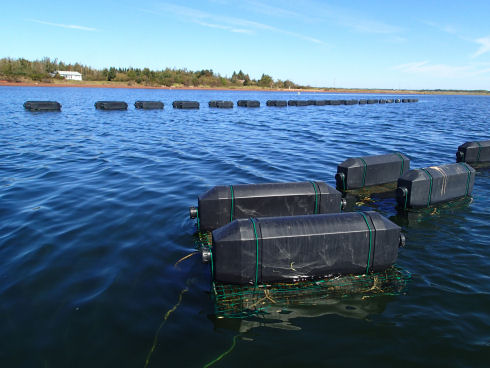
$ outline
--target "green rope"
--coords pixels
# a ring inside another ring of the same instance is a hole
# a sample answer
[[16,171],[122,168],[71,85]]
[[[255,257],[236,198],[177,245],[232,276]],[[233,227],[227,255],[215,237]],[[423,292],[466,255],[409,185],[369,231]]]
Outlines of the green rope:
[[256,229],[256,225],[254,220],[255,219],[251,218],[250,219],[252,223],[255,237],[256,241],[256,265],[255,282],[255,286],[257,286],[258,276],[258,271],[259,253],[259,242],[257,233]]
[[401,161],[400,177],[401,175],[402,177],[404,170],[404,159],[400,153],[399,152],[395,152],[395,154],[396,154],[400,157]]
[[369,230],[369,250],[367,264],[366,270],[366,274],[368,274],[370,265],[371,252],[372,246],[372,230],[364,213],[360,212],[360,213],[363,217],[366,224]]
[[207,368],[213,365],[227,355],[234,349],[236,345],[236,341],[239,336],[240,335],[235,335],[233,338],[232,346],[230,348],[215,359],[212,361],[204,365],[203,368]]
[[312,185],[314,189],[315,193],[315,203],[314,214],[318,214],[318,195],[316,187],[316,184],[312,181],[309,182],[312,184]]
[[211,245],[208,245],[208,246],[210,253],[211,272],[211,276],[213,280],[214,278],[214,267],[213,254]]
[[479,142],[476,142],[478,146],[478,151],[477,158],[476,162],[479,162],[480,160],[481,146]]
[[155,334],[152,345],[149,352],[148,353],[145,362],[144,368],[147,368],[149,365],[151,357],[156,348],[158,344],[158,338],[161,330],[167,321],[171,313],[172,314],[179,307],[182,301],[183,295],[185,293],[189,291],[188,287],[186,287],[180,292],[177,303],[169,310],[165,313],[164,317]]
[[233,187],[231,184],[230,186],[231,200],[230,217],[230,222],[234,221],[233,220],[234,204],[234,192]]
[[429,189],[428,200],[427,207],[431,206],[430,205],[431,200],[431,196],[433,184],[433,180],[432,176],[426,169],[422,169],[429,177],[430,181],[430,185]]
[[365,181],[367,168],[367,165],[364,159],[362,158],[358,158],[363,162],[364,166],[362,180],[362,187],[366,186],[365,185]]
[[404,209],[406,210],[407,206],[408,194],[408,189],[406,193],[404,193],[405,195]]
[[343,190],[346,191],[346,190],[345,175],[345,174],[341,176],[342,178],[343,186]]
[[198,208],[196,208],[197,220],[197,227],[199,233],[200,231],[200,224],[199,213]]
[[465,163],[460,162],[460,166],[461,164],[466,169],[468,173],[467,175],[466,190],[465,197],[469,196],[468,195],[469,189],[469,185],[471,177],[471,172],[470,170]]

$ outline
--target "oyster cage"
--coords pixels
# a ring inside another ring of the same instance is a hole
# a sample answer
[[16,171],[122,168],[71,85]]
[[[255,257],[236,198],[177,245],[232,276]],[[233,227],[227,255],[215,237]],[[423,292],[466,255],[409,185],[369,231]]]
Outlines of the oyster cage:
[[291,283],[274,283],[255,286],[251,285],[237,285],[213,283],[212,288],[212,293],[215,305],[215,313],[217,317],[236,318],[244,318],[267,312],[271,308],[287,308],[287,306],[308,305],[320,304],[323,300],[331,298],[343,298],[357,296],[364,298],[386,295],[400,295],[405,291],[411,275],[397,266],[393,266],[382,272],[360,275],[351,275],[331,277],[318,280],[302,281]]

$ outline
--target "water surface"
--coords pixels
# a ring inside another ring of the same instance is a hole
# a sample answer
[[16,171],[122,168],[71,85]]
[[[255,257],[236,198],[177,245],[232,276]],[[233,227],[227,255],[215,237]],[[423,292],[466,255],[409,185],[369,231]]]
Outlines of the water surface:
[[[173,266],[180,258],[193,252],[194,222],[188,218],[188,207],[197,203],[197,195],[215,185],[288,181],[322,180],[333,185],[336,165],[348,157],[400,151],[411,157],[412,168],[455,162],[456,147],[466,141],[489,139],[490,98],[479,96],[419,96],[419,103],[379,105],[265,108],[266,99],[320,99],[368,97],[360,95],[304,94],[261,92],[187,91],[120,89],[0,87],[0,362],[2,367],[123,367],[166,366],[201,367],[222,355],[236,342],[233,350],[212,366],[219,367],[282,367],[419,366],[484,367],[490,360],[490,170],[478,170],[472,203],[402,216],[396,214],[392,197],[369,205],[403,226],[408,246],[399,253],[398,265],[413,274],[405,295],[334,300],[330,303],[294,308],[280,319],[253,318],[245,320],[216,319],[210,293],[210,269],[195,256]],[[21,107],[25,100],[58,100],[62,105],[62,113],[29,113]],[[262,108],[208,109],[208,100],[259,99]],[[98,100],[124,100],[130,104],[128,111],[97,111],[92,104]],[[131,104],[140,99],[162,100],[166,105],[164,111],[136,111]],[[172,110],[171,101],[181,99],[198,100],[201,110]]]

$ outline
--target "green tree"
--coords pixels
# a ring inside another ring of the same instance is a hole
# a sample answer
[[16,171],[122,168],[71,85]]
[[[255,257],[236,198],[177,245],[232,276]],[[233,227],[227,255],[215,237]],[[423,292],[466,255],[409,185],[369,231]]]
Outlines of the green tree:
[[241,70],[232,74],[231,78],[222,77],[211,69],[204,69],[197,71],[192,71],[185,69],[175,69],[167,68],[163,70],[156,70],[133,68],[118,68],[112,67],[101,69],[97,69],[78,63],[67,63],[46,57],[40,60],[31,61],[24,59],[0,58],[0,78],[12,81],[21,81],[27,79],[49,82],[59,77],[52,77],[51,73],[57,70],[68,70],[81,72],[84,80],[93,81],[117,81],[150,85],[160,85],[171,86],[177,84],[188,86],[209,86],[213,87],[234,85],[239,86],[243,85],[248,86],[258,85],[264,87],[295,88],[301,87],[288,80],[283,82],[279,80],[275,82],[270,75],[263,74],[259,81],[254,80]]
[[274,82],[272,77],[268,75],[264,74],[262,74],[262,76],[258,82],[258,85],[262,87],[272,88]]
[[104,75],[107,81],[111,81],[115,79],[117,72],[115,68],[113,67],[108,68],[110,69],[105,68],[103,71],[103,75]]

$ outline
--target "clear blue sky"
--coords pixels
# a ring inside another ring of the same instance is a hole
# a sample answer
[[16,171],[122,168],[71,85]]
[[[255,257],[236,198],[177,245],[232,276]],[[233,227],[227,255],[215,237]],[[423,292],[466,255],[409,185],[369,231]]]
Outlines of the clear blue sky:
[[373,0],[353,1],[285,0],[233,1],[229,0],[177,1],[128,0],[114,1],[50,1],[16,0],[2,4],[0,16],[0,57],[39,59],[45,56],[69,62],[78,62],[98,68],[109,67],[187,68],[191,70],[211,69],[227,77],[240,69],[259,79],[262,73],[270,74],[274,79],[290,79],[298,83],[319,86],[420,89],[427,88],[490,89],[490,1],[431,1],[405,0],[379,1]]

